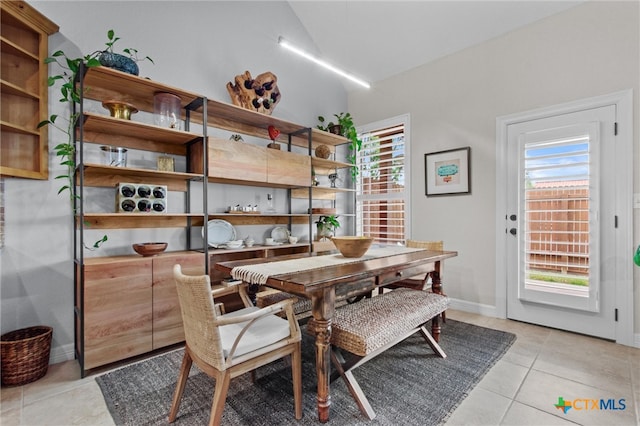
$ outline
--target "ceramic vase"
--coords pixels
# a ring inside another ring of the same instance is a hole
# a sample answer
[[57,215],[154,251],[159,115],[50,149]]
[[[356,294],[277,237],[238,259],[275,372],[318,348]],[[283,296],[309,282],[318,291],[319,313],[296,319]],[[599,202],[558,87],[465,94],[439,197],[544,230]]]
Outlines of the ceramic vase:
[[106,51],[103,51],[98,58],[99,62],[104,66],[137,76],[139,73],[139,68],[136,62],[132,58],[119,54]]

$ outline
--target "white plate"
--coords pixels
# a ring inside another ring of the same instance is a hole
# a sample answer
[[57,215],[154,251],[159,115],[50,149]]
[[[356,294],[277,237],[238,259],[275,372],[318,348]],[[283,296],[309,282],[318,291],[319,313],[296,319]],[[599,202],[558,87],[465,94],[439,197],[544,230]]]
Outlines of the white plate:
[[275,242],[285,243],[284,242],[288,241],[288,237],[290,236],[290,233],[288,229],[284,227],[277,227],[272,230],[271,235]]
[[[236,233],[235,229],[229,222],[222,220],[216,219],[208,221],[207,227],[208,231],[208,245],[216,248],[221,245],[223,245],[227,242],[232,240],[236,240]],[[202,233],[204,239],[204,227]]]

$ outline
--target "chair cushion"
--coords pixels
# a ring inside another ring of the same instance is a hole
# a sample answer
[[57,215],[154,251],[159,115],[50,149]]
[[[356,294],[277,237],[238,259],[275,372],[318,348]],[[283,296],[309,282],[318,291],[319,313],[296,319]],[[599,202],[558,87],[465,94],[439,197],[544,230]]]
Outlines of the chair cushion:
[[[275,315],[268,315],[254,322],[244,334],[240,340],[234,355],[236,357],[256,350],[265,347],[290,336],[290,329],[288,321]],[[224,356],[227,357],[236,338],[247,322],[227,325],[219,327]],[[224,315],[221,317],[233,317],[261,310],[257,307],[248,307]]]
[[447,309],[450,300],[445,296],[423,291],[402,288],[357,302],[337,309],[332,323],[331,343],[350,352],[360,356],[364,356],[393,341],[405,333],[420,326]]

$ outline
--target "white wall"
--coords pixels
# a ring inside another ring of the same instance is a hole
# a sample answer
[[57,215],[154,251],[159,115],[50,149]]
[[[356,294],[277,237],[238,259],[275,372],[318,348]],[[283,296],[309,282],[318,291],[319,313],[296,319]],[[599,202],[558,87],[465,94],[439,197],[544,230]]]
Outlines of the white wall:
[[[634,92],[634,193],[640,192],[640,161],[638,157],[638,96],[640,87],[639,2],[600,2],[590,1],[516,31],[375,84],[370,91],[349,93],[349,109],[360,125],[404,113],[411,113],[412,156],[411,160],[413,239],[444,239],[446,248],[459,251],[459,256],[446,263],[445,286],[448,296],[475,305],[478,310],[490,312],[496,304],[495,283],[495,214],[505,214],[495,210],[496,118],[500,116],[632,88]],[[424,194],[424,153],[464,146],[471,146],[472,195],[427,198]],[[635,331],[640,333],[640,268],[635,268]],[[635,244],[640,243],[640,215],[637,208],[634,213]],[[630,247],[629,262],[633,253]]]
[[[312,46],[308,36],[286,2],[188,2],[144,1],[140,2],[52,1],[30,1],[32,5],[60,27],[60,32],[50,37],[50,53],[62,48],[71,58],[103,49],[107,31],[112,28],[122,39],[115,45],[121,48],[133,47],[154,59],[155,65],[146,62],[140,63],[141,75],[174,86],[199,93],[213,99],[230,102],[225,84],[248,69],[254,76],[268,70],[276,74],[282,98],[273,115],[286,120],[312,126],[317,124],[316,117],[346,110],[347,97],[341,80],[291,55],[276,45],[279,34],[306,46]],[[51,325],[54,329],[52,358],[54,362],[73,358],[73,284],[72,221],[67,198],[56,195],[60,182],[52,179],[62,171],[55,156],[50,154],[50,180],[40,181],[5,178],[5,246],[1,250],[1,332],[38,324]],[[121,231],[107,231],[110,241],[96,255],[131,253],[130,243],[154,240],[155,236],[136,232],[131,237]],[[58,101],[59,91],[50,91],[50,113],[67,114]],[[171,245],[184,241],[183,235],[170,235]],[[50,147],[55,146],[58,135],[51,131]]]

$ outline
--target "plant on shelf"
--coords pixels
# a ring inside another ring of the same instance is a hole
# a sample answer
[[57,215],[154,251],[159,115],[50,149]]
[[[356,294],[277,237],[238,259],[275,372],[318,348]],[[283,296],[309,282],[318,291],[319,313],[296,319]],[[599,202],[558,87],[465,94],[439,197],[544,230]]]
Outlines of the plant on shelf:
[[351,114],[349,112],[334,114],[337,120],[337,122],[330,121],[325,125],[326,118],[322,116],[317,116],[320,123],[317,128],[324,131],[328,131],[332,133],[341,135],[349,140],[349,154],[347,158],[352,165],[351,170],[352,179],[353,177],[354,181],[358,174],[358,170],[356,166],[357,152],[361,149],[362,141],[358,136]]
[[316,221],[318,240],[320,241],[324,241],[333,234],[340,225],[336,215],[323,215]]
[[107,50],[97,51],[88,56],[97,58],[101,65],[119,70],[130,74],[137,75],[139,74],[139,69],[137,62],[148,60],[152,63],[155,63],[148,55],[143,58],[139,58],[137,49],[131,48],[122,49],[124,54],[114,52],[114,44],[121,38],[116,36],[114,31],[112,29],[107,32],[108,41],[105,43]]

